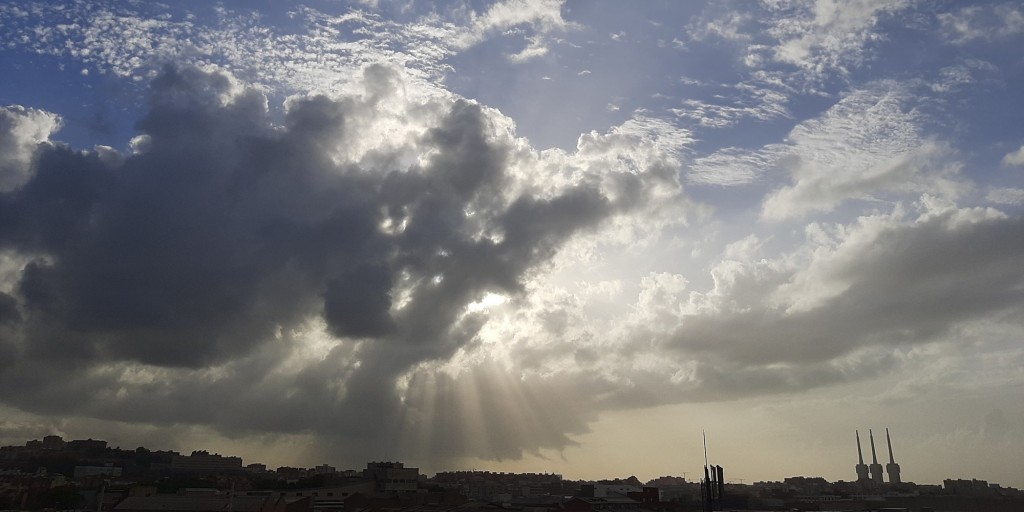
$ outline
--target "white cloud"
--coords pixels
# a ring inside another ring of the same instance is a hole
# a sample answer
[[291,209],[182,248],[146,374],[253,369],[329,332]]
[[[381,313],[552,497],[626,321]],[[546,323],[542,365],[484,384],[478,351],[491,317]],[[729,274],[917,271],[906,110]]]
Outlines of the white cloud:
[[1024,166],[1024,144],[1020,148],[1007,154],[1003,157],[1001,161],[1003,166]]
[[513,62],[517,63],[524,62],[531,59],[545,55],[549,52],[549,50],[544,40],[538,36],[529,38],[529,43],[524,49],[517,53],[510,55],[509,59]]
[[795,65],[813,74],[819,74],[832,70],[842,73],[848,71],[848,66],[857,66],[863,62],[866,44],[876,37],[873,30],[878,17],[881,13],[898,10],[906,6],[907,2],[899,0],[864,0],[853,2],[846,2],[830,0],[816,0],[812,6],[805,2],[782,3],[786,6],[775,12],[788,14],[787,18],[777,20],[770,30],[780,41],[774,50],[774,57],[777,61]]
[[513,62],[521,62],[548,54],[549,35],[555,32],[568,30],[575,27],[561,16],[561,10],[564,0],[506,0],[492,5],[482,14],[471,13],[471,22],[467,30],[458,36],[457,46],[463,48],[474,45],[498,32],[525,26],[533,33],[527,36],[528,45],[522,50],[508,57]]
[[812,89],[828,76],[844,75],[861,66],[871,57],[870,44],[883,37],[877,30],[878,19],[886,13],[899,11],[912,3],[908,0],[866,0],[848,1],[824,0],[783,0],[761,2],[752,9],[737,10],[723,9],[715,3],[697,20],[686,27],[691,39],[701,40],[714,36],[735,43],[742,53],[741,62],[750,69],[763,69],[773,64],[788,64],[798,69],[792,78],[796,84],[802,82]]
[[561,10],[564,0],[506,0],[492,5],[481,15],[473,14],[473,32],[476,36],[482,38],[484,34],[490,31],[503,30],[521,25],[530,25],[542,33],[558,30],[564,30],[570,26],[568,22],[561,17]]
[[[780,62],[797,67],[807,80],[814,82],[834,73],[844,74],[861,65],[867,57],[867,45],[881,36],[875,31],[880,14],[899,10],[910,4],[902,0],[861,0],[850,2],[830,0],[788,0],[774,2],[762,2],[760,12],[750,13],[726,12],[702,24],[706,29],[694,32],[698,38],[710,33],[745,44],[743,61],[751,68],[760,69],[769,61]],[[754,23],[768,27],[755,27]]]
[[14,105],[0,108],[0,192],[7,192],[24,184],[30,178],[30,164],[38,145],[44,142],[61,127],[60,116],[41,110]]
[[[686,29],[693,40],[703,40],[715,37],[731,41],[745,42],[750,40],[753,36],[747,31],[749,22],[753,21],[754,15],[748,12],[731,11],[713,19],[700,19],[689,25]],[[685,48],[685,44],[680,41],[676,47]]]

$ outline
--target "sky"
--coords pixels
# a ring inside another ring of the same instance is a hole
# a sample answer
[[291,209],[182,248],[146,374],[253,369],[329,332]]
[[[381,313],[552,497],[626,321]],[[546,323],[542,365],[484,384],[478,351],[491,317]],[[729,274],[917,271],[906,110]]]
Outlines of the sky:
[[886,464],[885,428],[904,479],[924,484],[971,477],[1024,488],[1024,5],[1014,1],[776,0],[719,2],[527,0],[431,2],[417,1],[23,1],[0,2],[0,444],[16,444],[48,434],[105,439],[122,448],[206,449],[269,465],[361,467],[369,460],[400,460],[427,473],[450,469],[555,472],[570,478],[695,476],[703,464],[702,431],[712,464],[722,464],[728,481],[776,480],[798,475],[855,480],[856,431],[875,434],[879,460]]

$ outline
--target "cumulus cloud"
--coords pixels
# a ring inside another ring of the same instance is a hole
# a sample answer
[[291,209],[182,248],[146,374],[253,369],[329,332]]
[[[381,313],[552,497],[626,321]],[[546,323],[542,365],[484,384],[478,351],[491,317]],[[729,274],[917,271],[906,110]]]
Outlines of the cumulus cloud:
[[57,115],[40,110],[14,105],[0,108],[0,192],[7,192],[25,183],[29,178],[32,157],[38,145],[48,140],[50,135],[60,129],[61,121]]
[[563,30],[572,25],[560,16],[563,0],[507,0],[490,6],[484,13],[471,13],[471,30],[464,36],[463,44],[474,44],[484,38],[489,32],[505,30],[522,25],[534,27],[541,34],[559,30]]
[[[507,119],[468,100],[411,101],[402,92],[405,78],[392,68],[372,66],[365,71],[363,95],[292,97],[282,126],[271,123],[265,95],[226,74],[172,65],[153,80],[149,113],[138,124],[143,133],[131,154],[111,156],[110,150],[81,152],[53,144],[35,147],[26,183],[0,196],[0,249],[26,259],[11,292],[0,295],[0,323],[9,335],[4,337],[3,401],[28,410],[46,409],[127,422],[197,424],[233,432],[312,432],[339,440],[338,450],[360,450],[363,457],[390,450],[403,428],[419,428],[402,417],[418,408],[420,382],[431,381],[448,400],[465,391],[442,376],[417,373],[417,368],[446,361],[477,344],[489,314],[471,306],[492,295],[522,297],[529,282],[571,239],[679,196],[675,155],[638,122],[614,134],[589,134],[577,154],[535,152],[515,136]],[[508,438],[502,447],[475,455],[504,458],[538,446],[565,445],[565,432],[581,430],[582,420],[574,415],[545,428]],[[465,454],[477,448],[451,431],[441,431],[440,456]],[[407,396],[399,392],[403,378],[416,381]],[[10,124],[7,137],[17,136],[23,124]],[[367,441],[355,449],[341,438]]]
[[1018,150],[1010,152],[1003,157],[1001,161],[1003,166],[1024,166],[1024,144]]

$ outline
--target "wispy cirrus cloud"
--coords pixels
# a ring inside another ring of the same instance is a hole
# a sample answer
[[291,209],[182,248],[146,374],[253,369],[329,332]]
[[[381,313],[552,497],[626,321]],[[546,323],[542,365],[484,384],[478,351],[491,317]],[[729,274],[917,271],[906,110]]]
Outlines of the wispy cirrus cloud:
[[887,197],[894,200],[901,194],[928,192],[946,197],[957,197],[968,184],[958,177],[958,165],[949,159],[949,147],[927,137],[924,131],[928,116],[917,107],[912,85],[893,82],[877,82],[864,89],[851,91],[818,117],[798,123],[783,141],[756,148],[727,147],[694,159],[687,179],[699,183],[738,185],[763,180],[770,171],[782,170],[789,174],[790,184],[777,188],[766,197],[762,206],[763,218],[777,220],[801,217],[812,212],[829,212],[847,200],[856,199],[872,201]]
[[686,98],[681,101],[681,106],[668,109],[684,123],[692,123],[704,128],[724,128],[733,126],[748,120],[766,121],[792,117],[788,107],[793,89],[787,86],[770,73],[757,71],[747,80],[734,84],[691,84],[700,86],[701,91],[716,91],[707,99]]
[[1004,187],[1000,188],[993,188],[986,193],[985,199],[992,203],[1004,205],[1024,206],[1024,188]]
[[914,98],[903,85],[892,83],[877,83],[871,88],[852,92],[827,111],[821,118],[800,124],[789,135],[786,150],[781,157],[784,166],[790,173],[792,184],[779,188],[767,197],[763,205],[763,216],[768,219],[782,219],[801,216],[809,212],[828,212],[848,199],[870,200],[893,194],[927,192],[947,197],[957,197],[967,184],[957,177],[959,166],[949,158],[948,148],[940,142],[927,139],[922,132],[923,114],[913,107]]

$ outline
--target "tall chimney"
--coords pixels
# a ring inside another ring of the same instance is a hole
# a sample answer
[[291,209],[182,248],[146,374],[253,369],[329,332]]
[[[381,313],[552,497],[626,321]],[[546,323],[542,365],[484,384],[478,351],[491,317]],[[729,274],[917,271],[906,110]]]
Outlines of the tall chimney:
[[864,482],[869,480],[869,471],[868,466],[864,463],[859,435],[859,431],[855,431],[856,436],[859,462],[856,466],[857,481]]
[[873,433],[871,429],[869,429],[869,434],[871,446],[873,463],[869,466],[871,475],[871,480],[877,484],[882,484],[884,483],[882,466],[878,463],[873,438]]
[[890,461],[886,466],[886,472],[889,474],[889,483],[901,483],[900,471],[900,467],[894,460],[888,428],[886,428],[886,434]]

